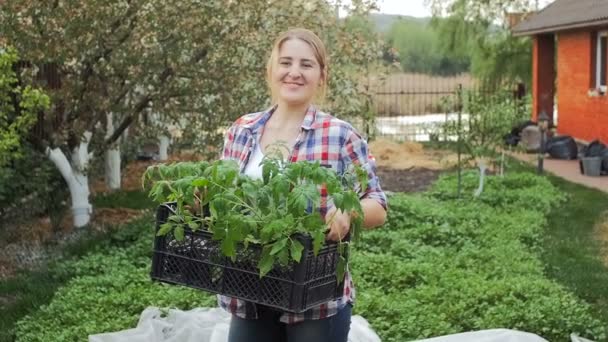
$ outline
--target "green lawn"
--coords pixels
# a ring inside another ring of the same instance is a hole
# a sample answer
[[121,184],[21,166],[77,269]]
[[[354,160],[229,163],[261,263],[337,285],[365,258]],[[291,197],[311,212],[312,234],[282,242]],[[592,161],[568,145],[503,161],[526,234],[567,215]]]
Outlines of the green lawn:
[[[21,272],[16,278],[0,281],[0,321],[0,342],[14,342],[14,325],[18,320],[50,302],[57,289],[72,278],[72,274],[64,272],[58,272],[53,263],[47,268],[36,271],[29,271]],[[65,259],[77,259],[95,249],[100,247],[127,245],[134,239],[133,235],[138,233],[127,230],[117,232],[85,234],[81,240],[66,247],[63,254]],[[119,207],[135,209],[153,208],[154,205],[143,192],[132,191],[128,192],[117,191],[113,193],[92,198],[95,208],[102,208],[106,207],[115,208],[119,203]]]
[[[542,259],[546,266],[546,271],[549,276],[566,286],[580,297],[590,303],[608,327],[608,268],[601,262],[602,246],[594,234],[594,227],[608,209],[608,193],[566,181],[562,178],[549,174],[545,174],[552,184],[568,195],[568,201],[560,206],[553,209],[548,217],[548,226],[543,241],[543,252]],[[511,159],[509,162],[511,170],[535,172],[535,166]]]

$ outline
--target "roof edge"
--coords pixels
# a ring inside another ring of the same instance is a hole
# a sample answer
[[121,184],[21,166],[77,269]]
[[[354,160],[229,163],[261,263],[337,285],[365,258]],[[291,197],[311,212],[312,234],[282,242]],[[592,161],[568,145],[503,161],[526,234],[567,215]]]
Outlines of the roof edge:
[[525,30],[512,30],[512,34],[517,37],[524,36],[541,34],[548,33],[552,33],[566,30],[579,28],[592,27],[604,25],[608,25],[608,18],[593,21],[578,22],[560,25],[556,25],[547,27]]

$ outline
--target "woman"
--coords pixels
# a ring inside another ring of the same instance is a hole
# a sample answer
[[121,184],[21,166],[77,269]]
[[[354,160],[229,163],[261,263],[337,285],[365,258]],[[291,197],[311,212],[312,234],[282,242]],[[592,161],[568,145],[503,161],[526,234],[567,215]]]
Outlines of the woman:
[[[278,144],[290,147],[289,151],[280,150],[289,161],[314,160],[330,166],[339,173],[343,173],[350,164],[359,164],[367,170],[369,177],[368,188],[361,191],[360,196],[364,214],[364,226],[368,228],[382,225],[386,217],[386,198],[380,187],[372,160],[368,155],[367,144],[351,125],[316,109],[312,104],[315,98],[320,99],[325,95],[328,78],[328,70],[326,50],[322,42],[313,32],[303,29],[292,29],[280,35],[276,41],[267,64],[267,82],[271,92],[274,105],[266,111],[245,115],[237,120],[226,134],[222,158],[238,160],[242,172],[252,177],[261,177],[262,171],[259,164],[265,154]],[[349,331],[352,305],[354,300],[354,290],[350,276],[347,271],[343,298],[322,304],[300,314],[282,312],[235,298],[219,296],[219,305],[233,314],[229,334],[229,342],[285,341],[345,342]],[[321,214],[329,225],[328,239],[336,241],[349,232],[351,215],[337,210],[322,190]]]

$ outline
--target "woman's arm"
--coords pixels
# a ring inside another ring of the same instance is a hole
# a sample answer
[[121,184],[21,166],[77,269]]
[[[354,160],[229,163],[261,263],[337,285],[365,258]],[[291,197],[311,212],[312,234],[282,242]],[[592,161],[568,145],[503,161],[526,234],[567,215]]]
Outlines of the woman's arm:
[[365,198],[361,200],[364,217],[363,222],[363,227],[369,229],[377,227],[383,225],[386,220],[387,213],[384,207],[376,200],[372,199]]
[[[330,229],[327,238],[332,241],[339,241],[349,232],[352,216],[357,214],[350,214],[339,211],[334,207],[327,211],[326,222],[331,220]],[[377,200],[364,198],[361,201],[364,217],[363,223],[363,227],[369,229],[380,226],[385,222],[387,214],[385,209]]]
[[[382,190],[376,172],[375,163],[374,159],[370,157],[369,150],[367,143],[354,129],[350,129],[345,138],[345,143],[342,147],[340,157],[342,161],[345,165],[358,165],[364,169],[367,174],[367,187],[363,189],[358,190],[364,217],[363,224],[363,228],[373,228],[382,225],[386,220],[388,204],[386,196]],[[336,241],[344,237],[350,228],[351,218],[351,213],[345,213],[337,211],[335,207],[331,207],[328,211],[325,217],[326,222],[330,224],[330,230],[328,234],[328,239]]]

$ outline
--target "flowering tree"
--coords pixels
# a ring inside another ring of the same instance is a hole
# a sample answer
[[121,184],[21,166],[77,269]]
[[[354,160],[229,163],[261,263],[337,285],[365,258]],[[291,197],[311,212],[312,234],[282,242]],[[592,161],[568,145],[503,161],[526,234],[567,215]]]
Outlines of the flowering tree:
[[[335,8],[324,0],[302,0],[290,2],[275,0],[248,0],[236,1],[214,0],[185,0],[76,1],[72,0],[40,2],[29,0],[5,0],[0,15],[0,30],[31,66],[20,75],[32,82],[49,80],[48,74],[55,74],[59,82],[48,90],[53,106],[45,115],[46,135],[36,143],[57,166],[70,187],[76,227],[89,223],[90,211],[87,169],[92,150],[106,154],[109,181],[115,187],[119,186],[116,177],[120,162],[119,139],[130,125],[137,124],[143,129],[158,129],[158,137],[167,135],[167,125],[180,126],[192,136],[202,136],[205,145],[218,144],[222,126],[241,114],[263,108],[268,98],[264,78],[265,62],[273,40],[280,31],[296,26],[309,27],[320,34],[328,44],[334,61],[332,91],[327,108],[350,114],[362,105],[357,95],[358,72],[380,54],[377,41],[346,29],[345,21],[336,18]],[[371,4],[357,2],[354,10],[363,13],[369,10]],[[144,124],[144,118],[149,119],[149,112],[154,118],[154,125]]]

